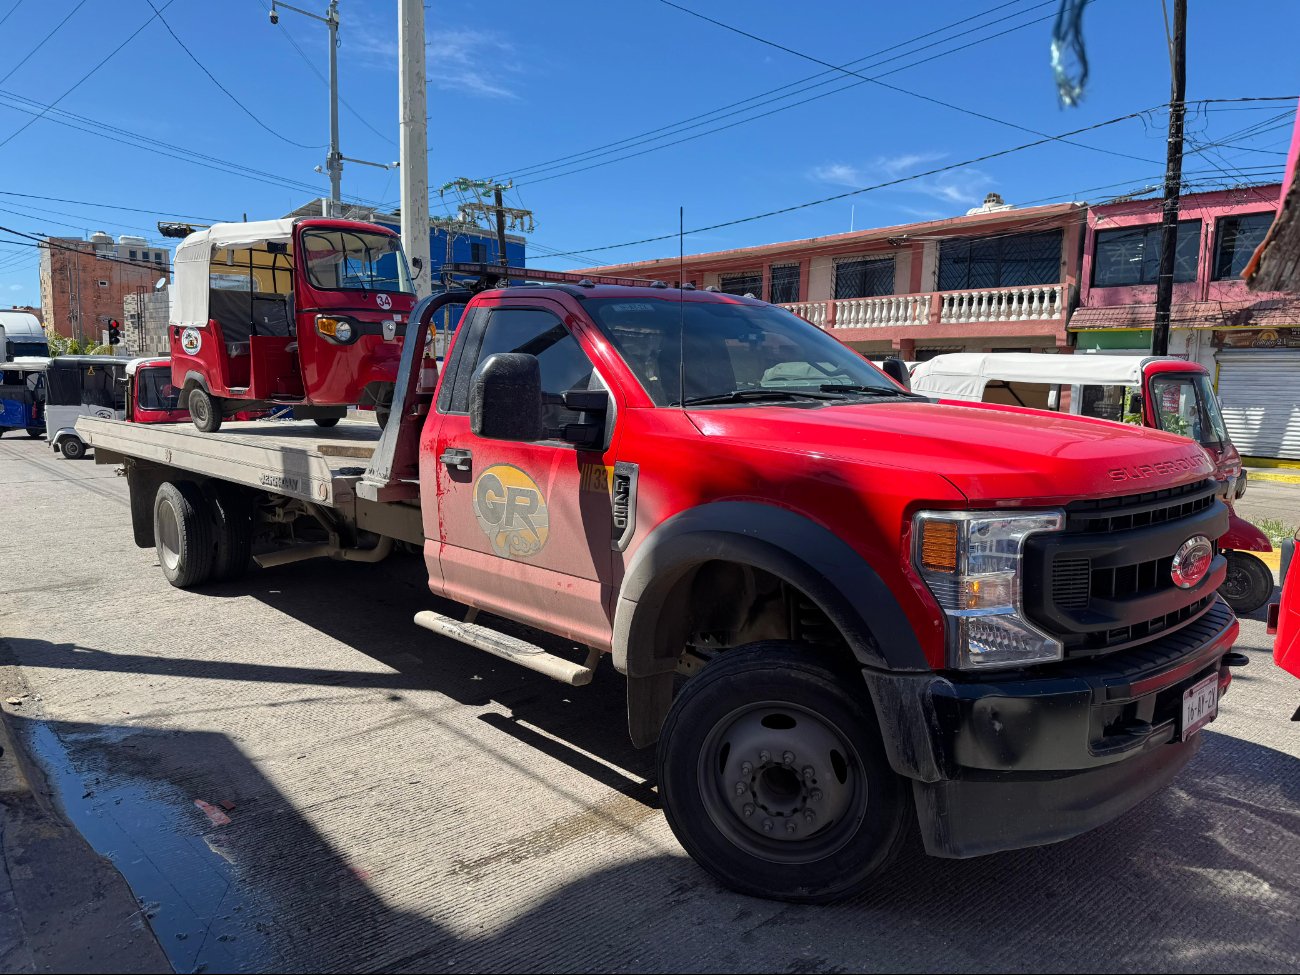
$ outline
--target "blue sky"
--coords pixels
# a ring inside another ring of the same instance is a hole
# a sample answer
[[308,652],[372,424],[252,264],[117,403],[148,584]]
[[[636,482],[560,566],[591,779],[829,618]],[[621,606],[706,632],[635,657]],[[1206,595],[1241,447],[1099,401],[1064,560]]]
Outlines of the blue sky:
[[[796,4],[763,0],[694,4],[692,8],[833,65],[866,58],[856,69],[913,95],[841,75],[822,75],[823,86],[680,131],[665,127],[823,72],[818,64],[731,33],[656,0],[499,2],[490,6],[447,0],[428,8],[430,179],[435,186],[451,178],[517,175],[510,201],[536,211],[529,263],[561,269],[675,254],[676,240],[548,259],[546,255],[676,233],[680,205],[689,231],[1022,145],[1036,136],[915,97],[922,96],[1055,135],[1158,105],[1168,99],[1168,64],[1159,0],[1094,0],[1083,19],[1091,76],[1080,108],[1060,108],[1049,69],[1048,43],[1056,0],[943,0],[906,4],[853,1]],[[323,158],[327,140],[325,27],[287,11],[273,27],[260,0],[0,0],[0,225],[28,232],[75,236],[98,229],[156,237],[155,221],[169,214],[226,219],[276,217],[328,189],[313,169]],[[1161,179],[1165,118],[1160,113],[1080,135],[1090,149],[1055,143],[832,203],[687,236],[691,253],[848,230],[851,212],[859,229],[960,213],[994,189],[1014,204],[1054,198],[1099,200]],[[1189,20],[1188,99],[1300,93],[1293,44],[1298,20],[1294,0],[1261,0],[1251,6],[1195,0]],[[396,0],[341,0],[342,149],[349,156],[386,162],[397,158]],[[1189,156],[1186,169],[1207,186],[1281,170],[1294,102],[1195,107],[1189,118],[1189,151],[1209,143],[1228,143]],[[0,305],[39,303],[35,252],[0,240]],[[344,196],[395,203],[396,174],[350,164],[344,172]],[[277,136],[260,127],[207,77],[154,17],[154,6],[210,72]],[[600,148],[660,128],[667,132],[614,152]],[[58,99],[56,110],[33,122],[33,111]],[[82,77],[123,41],[126,45],[78,85]]]

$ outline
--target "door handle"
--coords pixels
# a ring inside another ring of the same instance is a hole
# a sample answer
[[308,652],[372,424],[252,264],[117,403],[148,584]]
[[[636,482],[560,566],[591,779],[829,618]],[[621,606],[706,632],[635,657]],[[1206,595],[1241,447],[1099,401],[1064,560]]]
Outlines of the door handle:
[[440,461],[449,468],[453,468],[462,471],[470,471],[472,455],[471,450],[460,448],[446,448],[440,456]]

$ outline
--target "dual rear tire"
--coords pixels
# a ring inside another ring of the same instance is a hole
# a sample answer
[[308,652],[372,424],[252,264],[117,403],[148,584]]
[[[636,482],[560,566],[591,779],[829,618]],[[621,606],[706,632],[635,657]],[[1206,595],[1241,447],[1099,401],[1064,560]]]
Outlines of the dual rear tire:
[[158,487],[153,506],[153,520],[155,547],[160,567],[169,582],[179,588],[192,588],[210,582],[232,581],[246,573],[250,561],[253,531],[253,508],[245,493],[229,485],[211,482],[207,490],[192,482],[165,482]]

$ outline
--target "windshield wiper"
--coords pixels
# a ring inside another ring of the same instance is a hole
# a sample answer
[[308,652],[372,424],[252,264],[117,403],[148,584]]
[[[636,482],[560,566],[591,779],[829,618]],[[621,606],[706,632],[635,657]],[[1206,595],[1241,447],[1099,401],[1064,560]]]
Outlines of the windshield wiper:
[[823,394],[809,391],[759,388],[734,390],[726,393],[689,397],[670,405],[677,406],[720,404],[724,403],[766,400],[785,400],[800,399],[823,400],[829,398]]
[[886,396],[896,396],[914,398],[919,398],[918,394],[890,387],[882,387],[857,384],[822,384],[819,388],[824,393],[842,392],[860,394]]

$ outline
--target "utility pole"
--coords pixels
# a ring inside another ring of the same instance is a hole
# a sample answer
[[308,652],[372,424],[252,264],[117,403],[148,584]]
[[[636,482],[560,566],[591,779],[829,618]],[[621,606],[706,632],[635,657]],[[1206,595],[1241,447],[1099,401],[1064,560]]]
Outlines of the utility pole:
[[494,187],[494,206],[496,221],[496,232],[498,247],[498,264],[503,267],[509,267],[506,248],[505,225],[505,209],[503,205],[502,189],[499,184]]
[[1165,177],[1159,272],[1157,282],[1155,319],[1152,332],[1151,351],[1152,355],[1168,355],[1172,300],[1177,244],[1184,133],[1185,102],[1186,0],[1174,0],[1174,14],[1173,33],[1170,39],[1171,91],[1169,113],[1166,173]]
[[416,268],[415,290],[417,298],[428,296],[432,289],[432,276],[430,246],[430,212],[428,190],[428,170],[425,37],[423,0],[398,0],[399,36],[400,177],[401,181],[400,213],[402,246],[407,257]]
[[330,0],[324,17],[280,0],[272,0],[269,15],[272,25],[279,24],[279,8],[287,9],[326,24],[329,31],[329,70],[328,77],[330,92],[330,131],[329,148],[324,167],[315,167],[316,172],[326,172],[330,180],[330,197],[325,216],[338,217],[342,215],[341,191],[341,179],[344,160],[389,170],[389,165],[344,156],[341,152],[340,145],[338,104],[339,96],[337,55],[339,22],[338,0]]

